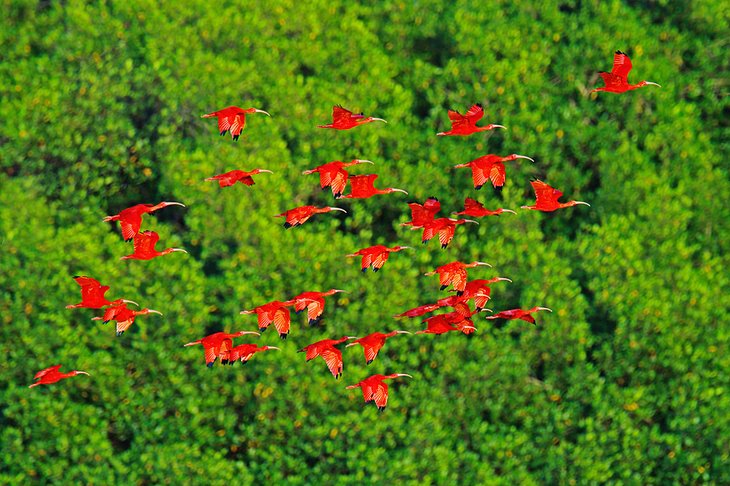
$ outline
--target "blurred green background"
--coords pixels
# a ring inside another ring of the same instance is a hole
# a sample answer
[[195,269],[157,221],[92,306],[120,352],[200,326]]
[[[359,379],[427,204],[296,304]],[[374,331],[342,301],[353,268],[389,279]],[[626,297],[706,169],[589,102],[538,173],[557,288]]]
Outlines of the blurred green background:
[[[0,23],[0,347],[0,484],[26,484],[30,481],[98,484],[259,483],[556,484],[622,483],[627,484],[730,483],[729,288],[728,11],[726,2],[660,0],[520,2],[383,1],[162,2],[141,0],[95,2],[3,1]],[[308,363],[295,350],[319,339],[394,329],[420,330],[420,320],[395,321],[391,315],[447,295],[425,272],[455,259],[488,261],[495,267],[471,269],[470,278],[509,277],[515,282],[495,284],[490,305],[495,310],[543,305],[556,311],[538,315],[538,325],[476,319],[477,335],[401,336],[389,341],[375,362],[366,368],[360,347],[344,349],[345,375],[335,382],[321,359]],[[351,291],[329,298],[322,325],[310,329],[294,314],[291,336],[282,343],[271,329],[258,340],[284,350],[257,355],[245,366],[205,368],[201,349],[181,345],[219,330],[257,330],[255,316],[239,316],[239,310],[333,286]],[[546,214],[523,210],[460,229],[446,251],[399,225],[410,217],[406,203],[439,196],[444,215],[461,209],[467,195],[493,207],[517,208],[534,200],[528,181],[536,176],[591,205]],[[151,261],[118,261],[132,249],[102,217],[137,203],[182,200],[189,209],[168,208],[144,219],[143,227],[160,232],[162,245],[189,249]],[[142,317],[121,337],[89,318],[101,312],[63,307],[80,300],[72,275],[90,275],[111,286],[110,298],[126,297],[165,314]],[[401,187],[411,192],[336,203],[304,169],[351,158],[371,159],[377,165],[353,167],[351,173],[377,172],[379,187]],[[529,155],[537,162],[508,162],[506,188],[474,191],[468,171],[451,167],[487,153]],[[610,70],[615,49],[626,51],[634,61],[630,81],[650,80],[662,84],[621,95],[588,93],[601,84],[596,71]],[[476,101],[485,104],[485,123],[503,123],[509,130],[466,137],[435,137],[447,124],[447,108],[463,111]],[[265,109],[274,117],[251,116],[238,144],[217,134],[216,123],[198,116],[230,105]],[[415,378],[391,381],[389,407],[382,415],[347,386],[375,373],[411,373]],[[360,274],[359,261],[343,255],[377,243],[418,247],[392,256],[381,272]],[[389,120],[343,132],[320,130],[335,103]],[[307,203],[345,207],[349,213],[321,215],[287,232],[273,214]],[[202,179],[232,169],[270,168],[252,187],[221,188]],[[60,363],[92,374],[28,390],[36,370]]]

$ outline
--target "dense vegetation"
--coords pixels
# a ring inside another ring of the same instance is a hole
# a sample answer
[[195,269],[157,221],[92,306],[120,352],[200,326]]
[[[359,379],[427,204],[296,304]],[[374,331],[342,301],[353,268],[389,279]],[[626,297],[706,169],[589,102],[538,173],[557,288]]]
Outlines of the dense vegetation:
[[[276,482],[342,484],[401,480],[411,484],[505,484],[622,482],[627,484],[730,483],[729,307],[728,46],[728,12],[723,2],[606,1],[496,2],[391,1],[368,7],[345,1],[203,2],[14,0],[2,2],[0,78],[0,336],[4,363],[0,370],[0,484],[24,484],[34,478],[50,482],[150,484],[179,483],[189,477],[212,484]],[[394,321],[391,315],[447,295],[425,272],[455,259],[489,261],[495,269],[474,268],[472,277],[508,276],[515,282],[494,285],[492,309],[546,305],[557,312],[538,316],[538,325],[477,319],[477,335],[403,336],[390,340],[376,361],[366,368],[360,347],[345,349],[345,375],[336,383],[320,359],[307,364],[296,350],[317,339],[397,328],[420,329],[420,321]],[[201,350],[181,345],[218,330],[256,329],[255,318],[237,312],[305,290],[349,289],[328,301],[322,325],[307,329],[303,316],[293,316],[292,335],[281,343],[272,329],[259,339],[284,351],[257,355],[249,364],[206,369]],[[461,209],[466,195],[493,207],[516,208],[531,201],[530,177],[541,177],[573,198],[593,204],[546,214],[526,211],[483,220],[479,227],[459,228],[450,248],[419,244],[420,234],[399,226],[409,218],[407,202],[437,195],[447,213]],[[318,216],[302,227],[286,231],[273,215],[303,203],[333,204],[331,196],[301,171],[332,160],[372,159],[377,165],[353,168],[353,173],[378,172],[380,187],[402,187],[411,192],[337,204],[350,213]],[[167,209],[145,219],[144,227],[160,232],[162,244],[189,249],[148,262],[117,260],[131,248],[103,218],[137,202],[183,201],[189,209]],[[64,309],[79,298],[73,275],[91,275],[112,286],[111,298],[126,297],[165,314],[144,317],[119,339],[108,326],[90,321],[94,311]],[[534,156],[536,163],[509,163],[505,190],[473,189],[468,171],[451,168],[484,153]],[[662,84],[621,95],[588,93],[601,83],[595,71],[610,69],[614,49],[626,50],[634,62],[631,81],[646,79]],[[463,110],[476,101],[485,104],[486,121],[506,125],[508,131],[462,138],[434,136],[447,125],[446,109]],[[251,116],[239,143],[217,136],[215,122],[198,116],[232,104],[266,109],[273,117]],[[415,375],[392,384],[389,408],[381,414],[347,386],[375,372]],[[358,262],[343,255],[373,244],[410,245],[418,249],[393,255],[381,272],[360,274]],[[341,132],[315,129],[338,103],[390,121]],[[230,169],[270,168],[252,187],[221,188],[202,179]],[[47,387],[27,388],[36,370],[58,363],[92,373]]]

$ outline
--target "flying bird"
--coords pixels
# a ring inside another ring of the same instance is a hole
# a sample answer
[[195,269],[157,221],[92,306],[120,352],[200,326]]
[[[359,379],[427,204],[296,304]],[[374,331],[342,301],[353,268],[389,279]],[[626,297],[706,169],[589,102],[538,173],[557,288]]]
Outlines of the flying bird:
[[464,210],[459,212],[455,212],[451,214],[458,215],[469,216],[473,217],[498,216],[501,214],[506,212],[516,214],[516,212],[512,210],[503,208],[499,208],[495,210],[489,210],[485,208],[483,204],[471,198],[466,197],[464,204]]
[[263,332],[273,323],[281,339],[286,339],[290,330],[290,313],[287,307],[295,304],[294,300],[283,302],[275,300],[249,310],[243,310],[239,314],[257,314],[259,331]]
[[385,410],[388,398],[388,386],[384,382],[384,380],[400,377],[407,377],[412,378],[411,375],[399,373],[387,375],[375,374],[354,385],[347,386],[346,389],[354,389],[360,387],[362,390],[363,396],[366,403],[373,401],[377,407],[379,411]]
[[505,129],[503,125],[490,124],[479,127],[475,125],[484,115],[484,111],[481,104],[473,104],[464,116],[453,110],[449,110],[448,114],[451,124],[451,128],[449,131],[437,133],[438,136],[466,136],[474,133],[491,130],[495,128],[500,128]]
[[148,204],[138,204],[123,210],[118,214],[104,217],[103,220],[105,222],[120,221],[120,225],[123,238],[126,242],[130,240],[139,233],[142,220],[142,215],[154,212],[165,207],[175,205],[186,207],[183,203],[174,202],[162,202],[156,205]]
[[201,115],[201,118],[209,118],[216,117],[218,120],[218,130],[221,136],[225,135],[229,130],[233,140],[237,141],[245,126],[246,120],[246,114],[261,113],[265,114],[270,117],[271,115],[266,111],[254,108],[245,109],[234,106],[229,107],[207,114]]
[[433,271],[425,273],[426,276],[439,275],[440,290],[445,290],[449,285],[453,285],[453,289],[457,291],[457,295],[461,295],[465,288],[468,276],[466,268],[473,268],[479,266],[485,266],[492,267],[488,263],[477,261],[467,264],[457,261],[455,261],[438,267]]
[[320,185],[323,190],[330,186],[334,198],[339,198],[344,191],[349,177],[348,172],[343,168],[363,163],[374,164],[370,160],[354,159],[349,162],[334,161],[308,170],[303,171],[304,176],[318,172],[320,179]]
[[162,313],[158,311],[146,308],[139,310],[133,310],[128,308],[123,302],[122,304],[112,306],[105,309],[104,315],[92,318],[92,320],[103,320],[104,324],[105,324],[111,321],[116,321],[116,336],[119,337],[133,324],[137,316],[142,315],[146,315],[152,313],[162,315]]
[[423,228],[427,224],[433,222],[436,214],[440,211],[441,206],[439,200],[434,197],[429,197],[423,204],[415,203],[409,203],[408,205],[411,210],[411,221],[403,223],[401,223],[401,226],[409,226],[413,229]]
[[61,365],[55,365],[42,370],[36,373],[34,377],[37,381],[28,387],[31,388],[40,385],[46,385],[55,383],[63,379],[75,376],[81,374],[89,376],[89,374],[84,371],[74,370],[67,373],[60,372]]
[[356,339],[345,346],[349,347],[357,345],[361,345],[363,349],[367,366],[374,361],[382,347],[384,346],[386,339],[390,338],[398,334],[411,334],[410,332],[401,330],[395,330],[388,333],[375,332],[364,337]]
[[456,312],[442,314],[430,317],[423,321],[427,326],[427,329],[418,331],[414,334],[434,334],[438,335],[453,331],[461,332],[465,334],[473,333],[476,329],[471,320],[460,313]]
[[491,289],[490,284],[501,281],[513,282],[509,278],[499,277],[495,277],[490,279],[479,279],[470,281],[466,283],[462,296],[463,297],[474,300],[476,310],[479,311],[484,310],[487,302],[491,297]]
[[634,85],[628,83],[628,76],[632,68],[632,64],[629,56],[622,52],[617,50],[614,55],[613,67],[611,73],[605,72],[598,72],[605,83],[605,87],[595,88],[590,92],[598,92],[602,91],[616,93],[621,93],[650,85],[661,87],[659,84],[647,81],[642,81]]
[[325,361],[332,375],[337,379],[342,375],[343,369],[342,352],[334,347],[356,337],[346,336],[339,339],[327,339],[316,342],[302,348],[297,352],[306,352],[305,358],[307,362],[320,355]]
[[535,162],[532,158],[523,155],[513,154],[504,157],[492,154],[488,154],[466,163],[455,165],[454,168],[471,168],[474,187],[477,191],[488,181],[492,182],[494,188],[502,187],[505,183],[506,173],[504,162],[519,159],[526,159]]
[[232,339],[246,334],[261,335],[257,332],[243,331],[232,333],[218,332],[207,336],[199,340],[185,344],[184,347],[200,344],[204,347],[206,366],[212,368],[216,359],[220,357],[229,357],[232,346]]
[[287,230],[291,227],[301,225],[307,221],[311,216],[332,211],[339,211],[347,214],[347,211],[343,209],[335,207],[324,207],[320,208],[310,205],[305,205],[288,210],[280,214],[274,216],[277,217],[284,217],[286,220],[283,225]]
[[280,350],[280,348],[272,346],[259,346],[255,344],[243,344],[232,348],[228,353],[227,364],[231,365],[240,360],[244,365],[256,353],[271,350]]
[[562,192],[539,180],[532,180],[531,184],[536,195],[536,203],[532,206],[521,206],[521,208],[526,209],[538,210],[545,212],[551,212],[561,208],[571,207],[577,205],[584,205],[591,206],[588,203],[580,201],[570,201],[563,203],[558,202],[558,200],[563,194]]
[[437,218],[423,226],[424,229],[422,237],[422,242],[424,244],[438,234],[439,239],[442,249],[447,247],[454,237],[456,224],[457,225],[468,223],[479,224],[479,223],[473,220],[465,219],[441,218]]
[[155,246],[159,240],[159,234],[153,231],[148,230],[139,233],[134,236],[133,247],[134,245],[134,251],[131,255],[121,256],[121,260],[131,259],[144,260],[148,260],[174,252],[182,252],[187,253],[186,250],[179,248],[169,248],[159,251],[155,250]]
[[262,173],[274,173],[269,170],[256,168],[251,171],[234,170],[205,179],[205,181],[218,181],[220,188],[231,186],[238,182],[250,186],[254,185],[255,183],[252,176]]
[[332,113],[332,123],[325,125],[319,125],[318,128],[325,128],[341,130],[347,130],[355,127],[361,125],[375,121],[379,121],[387,123],[385,119],[370,117],[371,116],[365,117],[363,113],[355,114],[339,105],[334,105]]
[[369,174],[365,175],[350,176],[351,193],[346,195],[340,196],[344,199],[360,199],[369,198],[376,195],[383,194],[388,194],[394,192],[400,192],[405,194],[409,194],[405,190],[394,188],[376,189],[374,186],[374,182],[378,175],[376,174]]
[[108,286],[102,286],[98,280],[87,276],[75,276],[74,279],[81,289],[81,303],[66,306],[67,309],[76,308],[85,308],[98,309],[110,305],[115,305],[123,303],[129,303],[139,306],[136,302],[125,299],[118,299],[114,301],[110,301],[104,297],[105,293],[111,288]]
[[508,319],[506,320],[520,319],[533,324],[536,324],[534,317],[530,314],[540,311],[547,311],[552,312],[552,310],[548,308],[544,307],[534,307],[528,310],[518,309],[513,309],[502,311],[493,315],[485,317],[490,320],[497,319]]
[[372,267],[373,272],[377,272],[384,264],[388,259],[390,252],[398,252],[404,249],[411,249],[411,247],[405,246],[397,246],[389,248],[383,245],[377,245],[359,250],[355,253],[346,255],[348,257],[353,257],[362,256],[361,271],[366,272],[369,267]]
[[325,297],[333,295],[336,293],[348,292],[347,291],[338,289],[330,289],[329,291],[323,292],[310,291],[304,292],[291,299],[294,303],[295,312],[298,313],[306,309],[308,313],[308,321],[309,325],[317,324],[321,319],[325,305]]

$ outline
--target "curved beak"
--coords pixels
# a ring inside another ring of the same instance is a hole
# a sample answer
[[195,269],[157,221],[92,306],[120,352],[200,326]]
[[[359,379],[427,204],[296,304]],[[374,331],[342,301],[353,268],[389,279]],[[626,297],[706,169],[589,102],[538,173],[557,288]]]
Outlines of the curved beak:
[[463,168],[470,167],[470,164],[468,163],[462,163],[464,164],[459,164],[452,167],[456,168]]
[[251,331],[245,331],[241,332],[241,335],[251,334],[260,336],[260,334],[259,332]]
[[124,299],[120,299],[125,303],[130,303],[136,305],[138,308],[139,306],[139,304],[131,300]]
[[185,204],[178,202],[173,201],[171,202],[165,202],[163,203],[165,206],[176,205],[184,207],[186,207]]
[[534,159],[530,158],[531,157],[515,154],[515,158],[522,159],[526,159],[532,161],[530,162],[534,162]]
[[255,109],[253,110],[257,113],[261,113],[265,114],[270,117],[272,116],[267,112],[263,110],[257,109]]
[[347,211],[341,208],[335,207],[328,207],[329,210],[334,211],[340,211],[344,213],[347,213]]
[[474,262],[478,265],[476,266],[487,266],[491,268],[492,266],[491,264],[484,262],[476,261],[478,262]]
[[348,340],[357,339],[359,338],[355,336],[345,336]]
[[465,222],[473,223],[479,225],[479,223],[477,221],[473,220],[466,219]]
[[369,160],[363,159],[355,159],[355,162],[358,164],[363,163],[367,163],[373,165],[375,163]]
[[407,249],[413,249],[413,247],[407,246],[402,246],[401,245],[400,250]]
[[268,346],[267,349],[270,350],[272,349],[281,351],[281,349],[277,347],[272,346]]
[[104,317],[99,316],[91,318],[91,320],[95,321],[98,320],[102,320],[103,318]]
[[411,375],[407,374],[397,373],[396,375],[399,377],[405,377],[414,378]]
[[150,309],[148,309],[148,313],[152,313],[157,314],[162,316],[163,314],[160,312],[156,310]]
[[502,212],[507,212],[515,214],[518,214],[514,211],[509,209],[506,209],[502,208]]
[[492,124],[492,128],[499,128],[506,129],[506,127],[501,125],[496,124]]
[[524,205],[519,208],[523,209],[531,209],[530,206]]
[[653,85],[659,87],[660,87],[662,86],[658,84],[653,82],[646,81],[646,84],[649,85]]
[[185,249],[179,248],[171,248],[171,251],[176,252],[181,252],[188,253]]
[[255,313],[254,312],[256,311],[250,310],[243,310],[238,313],[244,315]]
[[396,332],[396,334],[412,334],[411,332],[402,330],[398,330],[394,332]]
[[483,308],[478,312],[482,312],[486,311],[492,313],[493,313],[493,310],[488,308]]
[[407,191],[400,189],[395,188],[391,188],[392,191],[395,192],[399,192],[403,193],[407,195],[408,193]]
[[575,201],[575,204],[578,205],[586,205],[590,207],[590,204],[586,202],[579,201]]
[[547,311],[552,312],[554,311],[550,309],[545,307],[537,307],[537,310],[545,310]]
[[497,281],[507,281],[511,283],[512,283],[512,280],[508,278],[501,277],[497,277]]
[[78,374],[82,374],[85,375],[90,376],[88,372],[76,370],[77,375]]
[[333,289],[334,291],[334,293],[349,293],[349,291],[338,289]]
[[383,122],[387,124],[388,122],[386,120],[379,118],[372,117],[371,120],[372,121],[379,121]]
[[263,169],[259,169],[259,173],[268,173],[273,174],[273,172],[269,170]]

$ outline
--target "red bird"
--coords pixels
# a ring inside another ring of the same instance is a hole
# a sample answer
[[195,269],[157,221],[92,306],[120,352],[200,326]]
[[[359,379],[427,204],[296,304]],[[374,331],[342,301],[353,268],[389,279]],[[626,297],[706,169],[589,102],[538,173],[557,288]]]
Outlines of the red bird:
[[553,311],[549,308],[543,307],[534,307],[527,310],[517,309],[513,309],[499,312],[499,313],[486,317],[486,319],[492,320],[501,318],[510,320],[515,319],[520,319],[533,324],[536,324],[534,317],[530,315],[535,312],[545,310],[551,312]]
[[218,181],[220,188],[231,186],[238,182],[250,186],[254,185],[255,183],[252,176],[262,173],[273,173],[272,171],[258,168],[248,172],[240,170],[234,170],[205,179],[205,181]]
[[174,252],[182,252],[187,253],[186,250],[179,248],[168,248],[161,251],[154,250],[159,238],[158,233],[148,230],[139,233],[134,236],[134,251],[132,254],[124,256],[119,259],[124,260],[129,259],[148,260]]
[[439,212],[441,207],[438,199],[434,197],[429,197],[422,205],[417,203],[410,203],[408,204],[411,210],[411,221],[403,223],[401,223],[401,226],[411,226],[411,229],[416,229],[424,227],[425,225],[434,221],[435,215]]
[[368,268],[372,266],[373,271],[376,272],[381,268],[388,259],[390,252],[398,252],[404,249],[412,249],[411,247],[405,246],[397,246],[389,248],[382,245],[377,245],[359,250],[355,253],[346,255],[348,257],[362,256],[361,271],[366,272]]
[[561,208],[571,207],[577,205],[584,205],[591,206],[588,203],[580,201],[569,201],[565,203],[558,202],[558,200],[563,194],[562,192],[539,180],[530,181],[536,195],[536,204],[532,206],[521,206],[521,208],[526,209],[539,210],[545,212],[551,212]]
[[344,199],[352,199],[369,198],[376,195],[383,194],[388,194],[394,192],[400,192],[405,194],[409,194],[405,190],[394,188],[376,189],[374,186],[374,182],[378,175],[376,174],[363,175],[351,176],[349,179],[351,187],[351,193],[341,197]]
[[304,224],[312,215],[334,211],[340,211],[347,214],[347,211],[343,209],[335,207],[325,207],[319,208],[309,205],[305,205],[288,210],[280,214],[274,216],[277,217],[285,217],[287,221],[282,225],[287,229],[294,226],[298,226]]
[[336,293],[346,292],[348,291],[337,289],[330,289],[329,291],[323,292],[316,292],[314,291],[304,292],[293,298],[296,314],[307,308],[308,314],[308,321],[309,325],[313,325],[319,322],[324,311],[325,301],[324,297],[330,296]]
[[127,242],[139,233],[143,214],[151,213],[168,206],[175,205],[185,207],[184,204],[177,202],[162,202],[156,205],[146,204],[140,204],[124,209],[118,214],[104,217],[103,222],[120,221],[123,239]]
[[46,385],[55,383],[63,379],[75,376],[81,374],[89,376],[89,374],[84,371],[74,370],[67,373],[63,373],[59,371],[62,365],[55,365],[42,370],[36,373],[34,377],[37,381],[28,387],[31,388],[40,385]]
[[384,333],[376,332],[361,338],[357,339],[346,345],[346,348],[360,344],[363,348],[367,366],[368,365],[373,362],[382,347],[384,346],[386,339],[394,336],[397,334],[411,334],[409,331],[395,330],[388,333]]
[[465,219],[442,218],[438,218],[425,225],[422,237],[422,242],[424,244],[438,234],[440,243],[442,248],[446,248],[453,238],[455,233],[455,229],[456,225],[468,223],[473,223],[478,225],[479,223],[473,220]]
[[473,160],[467,163],[455,165],[455,168],[471,167],[474,187],[478,191],[489,179],[495,188],[504,186],[506,177],[506,170],[503,162],[510,161],[520,158],[529,160],[533,162],[535,161],[531,158],[523,155],[513,154],[503,157],[492,154],[488,154]]
[[221,110],[200,116],[203,118],[208,118],[217,117],[218,121],[218,129],[221,136],[225,135],[229,130],[233,140],[237,141],[245,126],[246,120],[246,114],[263,113],[270,117],[271,115],[266,111],[254,108],[243,109],[235,106],[231,106]]
[[480,279],[467,282],[464,290],[461,297],[463,297],[474,300],[476,310],[479,311],[484,310],[487,302],[490,298],[491,294],[491,288],[489,284],[501,281],[505,281],[512,282],[509,278],[497,277],[489,279]]
[[258,346],[255,344],[243,344],[232,348],[228,354],[228,364],[231,365],[239,360],[245,364],[256,353],[271,350],[280,350],[280,348],[272,346]]
[[471,198],[467,197],[464,203],[465,207],[463,211],[451,213],[457,215],[471,216],[472,217],[498,216],[503,213],[507,212],[515,214],[517,213],[511,209],[499,208],[495,210],[488,210],[479,202]]
[[464,136],[479,132],[491,130],[495,128],[500,128],[505,129],[503,125],[489,124],[478,128],[476,124],[484,115],[484,111],[481,104],[473,104],[464,116],[453,110],[448,110],[448,114],[451,124],[451,130],[444,132],[437,133],[438,136]]
[[114,301],[110,301],[103,296],[111,288],[108,286],[102,286],[100,282],[90,277],[84,276],[73,276],[74,279],[81,289],[81,303],[66,306],[67,309],[76,308],[85,308],[98,309],[110,305],[115,305],[125,303],[129,303],[139,306],[136,302],[125,299],[118,299]]
[[334,161],[303,172],[304,175],[319,173],[320,179],[320,185],[323,190],[327,187],[331,187],[332,193],[335,198],[339,198],[345,189],[349,176],[348,172],[343,168],[363,163],[374,164],[370,160],[354,159],[350,162]]
[[[474,314],[469,307],[468,301],[484,295],[475,293],[467,296],[466,292],[460,296],[455,295],[440,299],[436,303],[423,305],[409,310],[394,316],[395,318],[408,317],[412,318],[421,316],[434,311],[440,308],[447,307],[452,307],[454,311],[466,317],[470,317]],[[486,310],[490,309],[486,309],[477,307],[477,311]],[[485,299],[489,299],[488,295]]]
[[134,322],[137,315],[145,315],[151,313],[162,315],[162,313],[158,311],[146,308],[137,311],[127,308],[126,304],[121,304],[106,308],[103,316],[91,318],[94,320],[103,320],[104,324],[108,323],[110,321],[116,321],[116,337],[121,336]]
[[427,324],[427,329],[415,332],[415,334],[435,334],[439,335],[452,331],[456,331],[468,334],[476,331],[470,319],[457,312],[452,312],[452,313],[436,315],[426,319],[423,322]]
[[611,73],[603,72],[599,73],[604,82],[605,87],[593,89],[591,92],[597,92],[602,91],[616,93],[621,93],[643,87],[647,85],[661,86],[657,83],[646,81],[642,81],[634,85],[628,84],[628,75],[632,68],[632,64],[630,58],[624,52],[616,50],[614,56],[613,67]]
[[199,340],[185,344],[184,347],[200,344],[204,347],[206,366],[212,368],[215,361],[218,357],[228,357],[232,348],[232,339],[246,334],[261,335],[257,332],[243,331],[233,333],[217,332]]
[[329,369],[333,376],[337,379],[342,375],[343,369],[342,353],[335,346],[356,337],[346,336],[339,339],[327,339],[316,342],[302,348],[297,352],[306,352],[306,362],[320,355],[326,362]]
[[354,389],[360,387],[362,390],[364,399],[366,403],[373,401],[376,405],[379,411],[385,410],[388,398],[388,387],[384,382],[384,380],[400,377],[407,377],[412,378],[412,376],[407,374],[397,373],[396,374],[386,375],[381,375],[379,374],[373,375],[354,385],[347,386],[346,389]]
[[347,130],[355,127],[361,125],[375,121],[379,121],[387,123],[385,119],[370,117],[365,117],[362,113],[358,114],[355,114],[339,105],[333,106],[332,117],[333,121],[331,124],[323,125],[319,125],[318,128],[327,128],[341,130]]
[[259,330],[263,332],[273,323],[281,339],[286,339],[290,330],[290,311],[285,307],[294,305],[294,300],[290,300],[285,302],[276,301],[276,300],[248,310],[243,310],[239,314],[257,314]]
[[469,264],[465,264],[459,261],[455,261],[445,265],[439,266],[433,271],[425,273],[426,276],[431,276],[435,274],[439,274],[440,289],[445,290],[450,284],[457,291],[457,295],[461,295],[465,288],[468,276],[466,269],[481,266],[485,266],[492,267],[488,263],[476,261]]

